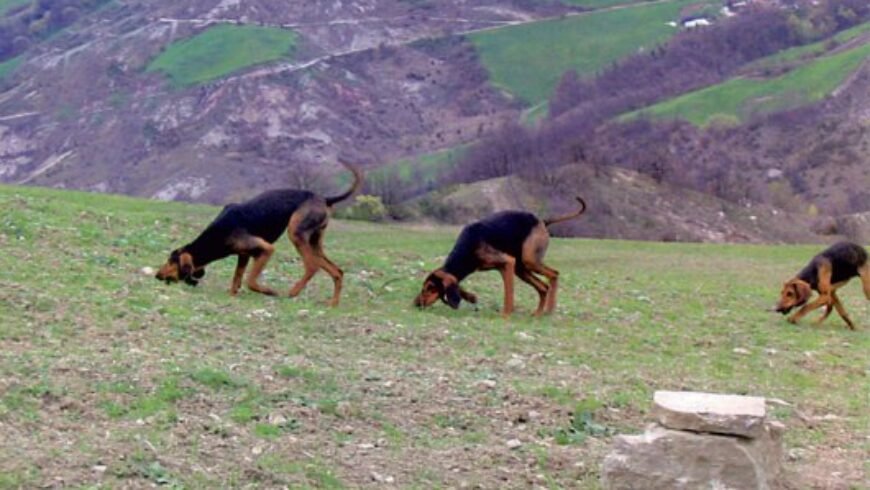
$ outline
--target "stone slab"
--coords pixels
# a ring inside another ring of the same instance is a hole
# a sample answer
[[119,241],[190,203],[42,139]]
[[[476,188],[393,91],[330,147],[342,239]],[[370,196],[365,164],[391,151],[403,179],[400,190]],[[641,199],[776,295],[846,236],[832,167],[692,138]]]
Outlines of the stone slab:
[[723,434],[752,438],[761,436],[765,432],[766,409],[764,398],[759,397],[692,392],[657,391],[654,395],[652,414],[656,421],[663,426],[670,429],[707,433]]
[[705,434],[667,429],[655,423],[641,435],[615,437],[612,450],[605,458],[602,470],[602,485],[605,490],[696,490],[700,489],[733,490],[769,490],[777,488],[783,454],[782,436],[785,428],[777,422],[763,425],[762,433],[754,439],[714,434]]

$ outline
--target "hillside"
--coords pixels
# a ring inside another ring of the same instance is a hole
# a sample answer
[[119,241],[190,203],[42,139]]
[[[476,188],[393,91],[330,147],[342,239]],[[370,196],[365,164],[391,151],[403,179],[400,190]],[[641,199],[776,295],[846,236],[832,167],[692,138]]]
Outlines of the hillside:
[[775,207],[763,205],[740,205],[680,186],[657,182],[647,176],[626,169],[606,168],[596,172],[582,166],[570,166],[559,169],[542,182],[514,177],[508,177],[482,181],[424,197],[418,206],[425,209],[438,203],[445,208],[443,220],[459,224],[482,218],[489,213],[510,209],[526,209],[547,217],[569,211],[575,204],[574,196],[581,195],[589,205],[589,211],[583,220],[555,226],[553,232],[560,236],[601,237],[636,240],[722,243],[805,243],[831,241],[841,237],[831,235],[821,236],[813,232],[814,219],[801,213],[789,213]]
[[[822,43],[794,49],[759,61],[757,66],[762,69],[773,67],[791,60],[792,64],[786,73],[776,76],[743,76],[662,102],[629,115],[662,118],[684,119],[699,126],[705,126],[713,122],[724,124],[745,122],[754,116],[808,105],[843,90],[870,56],[870,35],[865,34],[830,53],[818,53]],[[854,32],[859,32],[870,29],[870,22]]]
[[[501,285],[497,273],[476,274],[465,283],[482,299],[478,308],[415,310],[410,304],[426,272],[440,263],[456,235],[457,228],[391,226],[335,221],[325,239],[332,258],[345,269],[345,292],[339,309],[323,307],[332,285],[321,275],[297,299],[264,297],[245,292],[232,299],[226,291],[234,263],[214,263],[198,288],[160,283],[141,268],[158,266],[172,247],[188,239],[215,215],[217,208],[66,191],[0,186],[0,266],[5,274],[0,290],[0,372],[0,487],[168,487],[172,488],[265,487],[355,488],[378,485],[412,488],[479,486],[490,488],[543,486],[597,489],[600,464],[614,433],[635,433],[647,423],[654,389],[692,389],[768,396],[789,403],[770,410],[787,428],[786,488],[820,489],[861,487],[868,415],[864,382],[870,310],[856,283],[843,288],[840,298],[864,331],[850,332],[834,317],[821,327],[789,324],[769,311],[783,279],[794,272],[818,247],[676,244],[554,238],[546,261],[561,271],[559,305],[552,318],[530,319],[535,294],[519,285],[517,315],[506,323],[499,315]],[[282,240],[264,278],[268,284],[283,289],[302,271],[290,244]],[[516,450],[506,443],[519,438]]]
[[[540,80],[517,80],[532,89],[534,103],[546,97],[566,66],[586,66],[590,71],[677,32],[665,22],[677,19],[689,0],[667,0],[653,4],[574,2],[415,2],[383,0],[326,5],[297,2],[290,7],[272,0],[236,2],[195,1],[179,5],[163,1],[135,3],[83,1],[77,18],[56,25],[51,37],[31,39],[29,47],[0,64],[0,181],[114,192],[167,199],[221,202],[247,195],[277,181],[296,182],[298,174],[334,172],[336,155],[345,153],[370,168],[466,144],[521,116],[526,90],[501,81],[500,67],[519,61],[491,51],[505,39],[527,48],[519,57],[538,57],[547,43],[582,44],[594,37],[601,53],[587,61],[589,48],[566,53],[569,59],[533,70]],[[546,33],[535,46],[524,41],[533,32]],[[619,10],[583,14],[579,9],[602,8]],[[604,31],[586,31],[602,23]]]

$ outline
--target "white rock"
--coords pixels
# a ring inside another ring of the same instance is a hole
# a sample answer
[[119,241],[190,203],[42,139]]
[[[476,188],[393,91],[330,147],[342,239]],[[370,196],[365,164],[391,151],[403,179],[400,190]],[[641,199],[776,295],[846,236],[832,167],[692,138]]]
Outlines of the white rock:
[[511,358],[505,363],[506,367],[517,369],[522,369],[525,365],[525,364],[523,360],[519,358]]
[[745,437],[756,437],[763,434],[766,414],[765,398],[757,397],[691,392],[679,392],[659,391],[654,393],[653,417],[663,426],[671,429],[734,435]]
[[485,380],[481,380],[476,383],[476,385],[484,389],[493,389],[497,386],[497,382],[494,380],[487,379]]
[[517,449],[521,447],[522,446],[522,442],[518,439],[511,439],[506,442],[507,447],[510,449]]
[[141,274],[148,276],[151,276],[155,274],[155,270],[151,267],[146,266],[140,269]]

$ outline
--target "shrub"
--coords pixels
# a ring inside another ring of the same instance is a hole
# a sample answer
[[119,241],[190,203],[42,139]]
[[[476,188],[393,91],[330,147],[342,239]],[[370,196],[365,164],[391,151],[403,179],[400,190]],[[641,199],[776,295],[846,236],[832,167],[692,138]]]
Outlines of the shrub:
[[380,197],[371,195],[359,195],[353,204],[336,213],[337,217],[344,219],[348,219],[377,222],[382,221],[387,217],[387,210]]

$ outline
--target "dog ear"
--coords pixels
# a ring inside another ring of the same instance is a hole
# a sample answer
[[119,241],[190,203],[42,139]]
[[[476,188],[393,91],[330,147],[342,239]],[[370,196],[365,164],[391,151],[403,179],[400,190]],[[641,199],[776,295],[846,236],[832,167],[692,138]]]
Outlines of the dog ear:
[[442,272],[439,276],[442,282],[442,288],[441,300],[452,308],[457,310],[462,300],[458,282],[454,276]]
[[794,281],[792,284],[797,300],[797,304],[800,305],[805,304],[809,299],[812,293],[812,290],[809,284],[803,281]]
[[446,287],[443,295],[441,299],[453,309],[458,309],[461,301],[461,297],[458,284],[452,283]]
[[194,275],[194,265],[193,258],[190,253],[184,252],[179,255],[179,273],[182,278],[189,278]]

